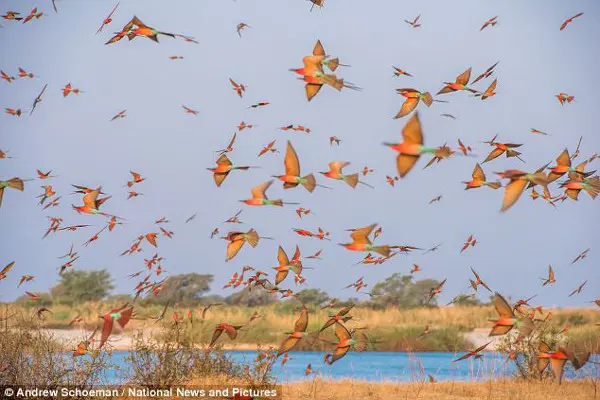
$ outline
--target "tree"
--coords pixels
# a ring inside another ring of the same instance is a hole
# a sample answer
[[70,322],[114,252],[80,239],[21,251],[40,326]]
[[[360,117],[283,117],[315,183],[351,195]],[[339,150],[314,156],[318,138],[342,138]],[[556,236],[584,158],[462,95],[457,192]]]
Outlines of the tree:
[[428,304],[429,293],[430,289],[439,285],[439,281],[431,279],[420,280],[415,282],[409,274],[404,276],[400,273],[394,273],[384,281],[376,284],[371,291],[372,299],[369,303],[371,307],[379,309],[385,308],[391,305],[404,308],[420,307],[430,305],[436,305],[435,298]]
[[247,288],[232,294],[225,299],[226,304],[248,306],[252,307],[266,305],[271,303],[274,301],[271,295],[270,295],[263,289],[259,287],[256,287],[251,290]]
[[170,276],[165,280],[161,296],[156,297],[152,296],[146,299],[149,302],[164,304],[170,302],[174,304],[198,304],[203,294],[210,291],[210,285],[214,279],[213,275],[207,274],[189,273]]
[[315,289],[305,289],[297,293],[296,294],[296,299],[302,303],[306,305],[318,305],[329,301],[330,299],[329,295],[325,292],[319,289],[313,288]]
[[61,281],[51,289],[52,297],[62,303],[70,304],[71,303],[82,303],[88,301],[99,301],[105,299],[113,288],[112,278],[106,269],[89,271],[75,270],[67,272],[61,275]]

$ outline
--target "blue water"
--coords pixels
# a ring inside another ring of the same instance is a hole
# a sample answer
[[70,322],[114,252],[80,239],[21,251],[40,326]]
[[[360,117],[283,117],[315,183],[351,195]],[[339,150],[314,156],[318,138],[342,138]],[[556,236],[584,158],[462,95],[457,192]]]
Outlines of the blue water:
[[[326,379],[353,379],[369,381],[413,382],[426,379],[429,373],[438,381],[475,381],[512,376],[516,369],[513,362],[505,362],[506,356],[500,353],[486,352],[481,360],[468,359],[460,362],[452,361],[464,353],[434,352],[406,353],[402,352],[366,352],[362,353],[350,352],[343,358],[332,365],[328,365],[323,362],[324,352],[289,352],[290,358],[285,366],[281,366],[281,357],[273,368],[273,375],[279,383],[299,381],[313,379],[314,375],[305,376],[305,367],[310,363],[315,374]],[[109,384],[118,384],[126,382],[127,375],[125,358],[129,353],[125,351],[115,351],[111,362],[119,367],[105,372]],[[252,365],[257,353],[253,351],[228,351],[225,353],[238,363]],[[564,378],[572,378],[576,376],[589,376],[589,364],[576,374],[567,372]],[[600,362],[600,355],[594,355],[591,360]]]

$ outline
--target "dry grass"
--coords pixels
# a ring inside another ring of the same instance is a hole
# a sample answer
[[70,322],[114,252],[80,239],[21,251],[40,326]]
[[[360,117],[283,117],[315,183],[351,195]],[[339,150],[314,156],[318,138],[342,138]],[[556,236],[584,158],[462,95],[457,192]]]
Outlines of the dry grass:
[[552,382],[528,382],[513,380],[497,380],[478,383],[470,382],[404,383],[374,383],[351,380],[330,381],[317,378],[311,382],[288,384],[283,387],[283,399],[298,400],[381,400],[418,399],[463,400],[472,399],[525,400],[550,400],[554,399],[585,400],[596,399],[600,394],[595,392],[595,385],[590,380],[581,380],[564,382],[560,385]]

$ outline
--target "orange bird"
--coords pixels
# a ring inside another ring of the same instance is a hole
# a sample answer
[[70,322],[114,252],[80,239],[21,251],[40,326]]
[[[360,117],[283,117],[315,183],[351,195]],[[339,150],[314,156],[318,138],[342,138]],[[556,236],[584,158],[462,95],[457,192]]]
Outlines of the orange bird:
[[415,89],[409,88],[401,88],[396,90],[399,94],[406,98],[400,109],[394,118],[396,119],[407,115],[413,111],[417,106],[421,100],[428,107],[430,107],[434,100],[429,92],[422,93]]
[[268,106],[270,103],[271,102],[266,102],[262,101],[252,105],[246,108],[256,108]]
[[251,129],[256,126],[252,124],[248,124],[243,121],[241,121],[238,125],[237,127],[238,131],[242,131],[247,128],[247,129]]
[[422,270],[419,265],[415,264],[413,264],[413,268],[409,271],[410,274],[414,274],[414,273],[422,271]]
[[538,184],[547,187],[546,176],[543,172],[537,172],[532,174],[519,170],[507,170],[497,174],[503,178],[509,179],[511,181],[506,185],[501,210],[502,212],[506,211],[516,203],[525,189],[528,183]]
[[5,187],[6,188],[10,188],[22,191],[24,190],[24,181],[20,178],[16,177],[6,181],[0,180],[0,206],[1,208],[3,197]]
[[581,164],[576,167],[575,168],[571,166],[571,158],[567,149],[564,149],[559,155],[556,159],[557,165],[548,167],[550,171],[547,177],[548,183],[553,182],[564,175],[565,173],[569,173],[569,176],[578,179],[585,178],[592,174],[596,171],[585,173],[583,170],[586,163]]
[[419,24],[418,22],[420,18],[421,15],[419,13],[419,15],[412,20],[413,21],[405,20],[404,21],[404,22],[410,25],[414,28],[417,28],[421,26],[420,22]]
[[92,333],[87,340],[83,341],[78,344],[77,349],[73,350],[72,357],[82,356],[90,353],[89,347],[90,345],[94,340],[94,338],[97,332],[97,329],[92,332]]
[[483,186],[487,186],[493,189],[497,189],[501,187],[501,182],[486,182],[486,176],[482,168],[479,163],[477,163],[472,173],[472,180],[468,182],[462,182],[466,185],[465,190],[482,187]]
[[560,27],[560,31],[564,30],[568,25],[574,21],[574,19],[581,17],[584,13],[582,12],[580,12],[571,17],[566,19],[561,25]]
[[7,274],[14,266],[16,262],[14,261],[12,262],[11,262],[3,268],[0,272],[0,281],[6,279],[7,275]]
[[407,175],[414,166],[421,155],[425,153],[433,153],[439,157],[449,157],[451,149],[445,146],[437,148],[431,148],[423,146],[423,136],[420,121],[416,112],[409,120],[402,130],[403,142],[397,143],[391,143],[387,142],[383,144],[399,153],[396,160],[398,172],[401,178]]
[[468,358],[473,357],[477,359],[479,359],[483,356],[479,353],[482,351],[490,344],[491,344],[491,341],[473,350],[470,351],[464,355],[453,361],[454,362],[460,361]]
[[[322,249],[309,256],[305,257],[307,259],[316,259],[320,260],[321,259],[320,256],[323,250]],[[600,304],[599,305],[600,307]]]
[[471,72],[471,68],[469,68],[461,74],[456,78],[455,82],[444,82],[445,86],[437,93],[439,95],[458,91],[459,90],[465,90],[469,91],[473,93],[477,93],[477,91],[468,87],[468,83],[470,78]]
[[127,110],[122,110],[112,117],[110,121],[115,121],[113,120],[125,118]]
[[561,184],[560,186],[565,189],[565,194],[573,200],[578,200],[579,191],[584,190],[594,200],[600,192],[600,179],[598,176],[594,176],[590,178],[573,177],[567,181]]
[[241,170],[246,171],[251,168],[255,168],[257,167],[245,166],[237,166],[233,165],[229,158],[225,154],[221,154],[221,156],[216,160],[217,168],[206,168],[213,172],[213,176],[216,186],[220,187],[223,182],[230,172],[234,170]]
[[63,96],[63,97],[67,97],[70,93],[77,95],[82,92],[80,89],[76,88],[72,88],[72,87],[71,83],[69,83],[62,88]]
[[132,176],[132,180],[127,182],[126,185],[126,186],[130,188],[134,185],[142,182],[146,180],[146,178],[143,178],[142,175],[134,171],[130,171],[130,173]]
[[240,98],[243,98],[243,93],[245,92],[246,88],[243,84],[238,84],[231,78],[228,79],[233,87],[233,90],[237,93]]
[[0,75],[1,79],[5,80],[9,83],[12,83],[13,80],[15,80],[15,77],[12,77],[6,74],[4,71],[0,71]]
[[352,239],[352,243],[339,244],[347,249],[352,251],[369,252],[375,252],[380,254],[385,257],[390,255],[391,250],[389,245],[380,245],[376,246],[372,244],[372,243],[368,237],[377,225],[378,224],[373,224],[366,227],[354,230],[350,235]]
[[72,208],[79,213],[90,214],[97,214],[111,217],[113,216],[99,211],[99,207],[109,199],[112,197],[108,196],[100,199],[97,198],[101,191],[101,187],[96,188],[98,189],[93,190],[87,194],[83,198],[83,206],[75,207],[77,206],[72,205]]
[[183,108],[185,113],[191,114],[196,116],[197,114],[198,116],[199,111],[192,109],[184,105],[182,105],[182,109]]
[[13,116],[20,117],[22,114],[22,110],[20,109],[5,108],[5,113],[6,113]]
[[514,328],[519,329],[519,337],[527,336],[533,331],[534,327],[533,323],[529,318],[525,317],[516,318],[513,309],[505,299],[499,293],[495,293],[493,300],[494,307],[499,316],[498,320],[492,320],[493,326],[488,336],[495,336],[504,335]]
[[341,170],[346,166],[350,164],[350,162],[342,162],[336,161],[328,164],[330,170],[326,172],[321,172],[319,173],[331,179],[340,180],[347,183],[350,187],[355,188],[358,183],[360,183],[364,185],[372,188],[373,187],[363,182],[359,181],[358,176],[358,172],[350,175],[344,175]]
[[241,32],[246,28],[252,28],[247,23],[241,22],[236,27],[237,34],[238,34],[240,38],[242,37]]
[[308,192],[312,193],[317,184],[314,176],[312,173],[302,177],[300,175],[300,165],[297,154],[290,141],[288,141],[284,162],[285,170],[285,175],[272,176],[284,182],[283,187],[286,189],[297,187],[300,183]]
[[264,147],[260,152],[257,157],[260,157],[269,152],[274,153],[278,153],[279,151],[275,148],[272,147],[276,144],[276,140],[273,140]]
[[497,86],[497,79],[495,79],[483,93],[479,93],[475,94],[475,97],[481,97],[481,100],[484,100],[495,95],[495,90]]
[[427,302],[428,304],[435,296],[440,294],[447,280],[448,279],[444,279],[439,285],[435,287],[430,289],[429,296]]
[[300,276],[303,268],[300,260],[301,256],[299,247],[297,245],[291,262],[287,255],[281,246],[279,246],[277,258],[279,265],[272,268],[277,271],[275,279],[275,285],[279,285],[287,277],[290,270],[294,272],[298,276]]
[[26,274],[21,277],[21,280],[19,280],[19,284],[16,286],[18,287],[22,285],[22,284],[26,282],[30,282],[35,279],[35,276]]
[[487,69],[474,80],[472,81],[472,85],[479,81],[479,80],[487,78],[493,74],[495,68],[499,62],[497,62],[491,66]]
[[[579,261],[584,259],[587,255],[590,250],[590,248],[588,248],[578,255],[571,263],[571,265]],[[600,304],[599,305],[600,307]]]
[[100,33],[104,27],[112,22],[112,16],[116,10],[120,3],[119,1],[105,19],[103,20],[102,24],[98,30],[97,30],[96,34]]
[[564,372],[564,367],[570,359],[576,369],[579,369],[581,366],[579,361],[571,352],[564,348],[559,347],[557,351],[551,351],[550,347],[544,342],[540,341],[538,349],[538,369],[540,376],[550,363],[556,379],[557,379],[560,385]]
[[531,133],[535,134],[544,135],[550,135],[547,133],[534,128],[532,128],[530,129]]
[[368,341],[367,336],[363,333],[357,330],[352,333],[340,322],[336,320],[335,325],[335,334],[338,340],[338,343],[332,343],[336,346],[334,351],[325,359],[326,363],[330,365],[342,358],[352,349],[356,350],[357,352],[361,352],[367,349]]
[[209,348],[213,347],[216,342],[222,334],[224,332],[226,332],[228,336],[231,340],[236,340],[238,332],[243,326],[236,326],[225,323],[221,323],[216,326],[211,341],[209,345]]
[[482,31],[489,26],[495,26],[498,22],[497,20],[498,16],[494,16],[488,20],[481,26],[480,31]]
[[281,344],[276,356],[276,358],[286,353],[295,347],[299,343],[302,338],[306,336],[306,330],[308,326],[308,310],[303,304],[300,315],[294,325],[293,332],[287,333],[287,337]]
[[496,148],[491,151],[483,162],[484,163],[493,160],[501,155],[506,152],[506,158],[515,157],[524,162],[519,156],[521,153],[511,149],[521,147],[523,144],[504,143],[494,142],[498,135],[495,135],[492,139],[483,143],[489,144],[491,146]]
[[133,314],[133,306],[129,306],[126,304],[120,308],[114,309],[103,315],[99,316],[103,321],[103,325],[100,344],[98,348],[99,350],[105,344],[112,332],[113,327],[115,320],[123,329],[131,318]]
[[574,96],[562,92],[554,96],[558,99],[558,100],[561,105],[563,105],[566,103],[570,103],[574,100]]
[[299,204],[297,203],[290,203],[286,202],[284,203],[282,199],[271,200],[266,196],[266,192],[273,182],[273,180],[270,180],[259,185],[251,189],[252,199],[241,200],[239,201],[248,205],[253,206],[264,206],[268,205],[277,206],[282,206],[285,204]]
[[548,270],[548,278],[544,279],[545,278],[539,278],[543,281],[542,286],[545,286],[549,284],[553,284],[556,282],[555,279],[555,274],[553,269],[551,265],[549,265]]
[[394,66],[391,67],[395,70],[394,75],[395,77],[399,77],[400,75],[404,75],[410,77],[414,76],[413,75],[401,69]]
[[49,178],[54,178],[57,176],[51,175],[52,171],[52,170],[49,171],[45,173],[41,171],[38,168],[37,173],[38,177],[40,180],[51,179]]
[[574,290],[570,293],[568,297],[571,297],[576,294],[580,294],[587,282],[587,280],[586,280]]
[[36,301],[40,300],[40,297],[37,295],[33,293],[26,291],[25,292],[25,293],[29,298],[32,301]]
[[254,229],[250,229],[248,232],[244,232],[234,231],[228,233],[226,237],[222,237],[229,242],[227,246],[226,255],[226,261],[230,260],[236,256],[246,242],[253,248],[257,246],[260,238],[258,234]]
[[477,287],[480,285],[486,288],[490,293],[492,292],[490,288],[482,281],[478,273],[471,267],[471,270],[474,275],[476,279],[474,280],[470,280],[471,284],[475,291],[477,291]]
[[127,34],[129,40],[133,40],[136,36],[143,36],[148,38],[158,43],[158,35],[160,34],[176,38],[175,34],[159,31],[153,28],[146,25],[138,18],[134,16],[131,21],[137,28],[128,30],[130,31]]
[[336,136],[330,136],[329,140],[330,144],[330,146],[337,145],[338,147],[342,139],[340,139]]
[[237,133],[235,131],[232,137],[232,138],[226,148],[216,151],[216,152],[220,153],[220,155],[230,152],[232,152],[234,149],[234,145],[237,137]]

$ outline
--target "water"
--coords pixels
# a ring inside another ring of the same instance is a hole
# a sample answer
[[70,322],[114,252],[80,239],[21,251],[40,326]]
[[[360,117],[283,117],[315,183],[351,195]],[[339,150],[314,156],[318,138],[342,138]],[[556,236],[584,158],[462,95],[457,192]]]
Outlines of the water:
[[[282,367],[280,358],[273,368],[273,374],[279,383],[303,381],[313,379],[314,375],[305,376],[305,368],[310,363],[315,374],[326,379],[352,379],[370,381],[412,382],[427,379],[428,374],[432,375],[436,381],[482,381],[487,379],[513,376],[516,368],[512,361],[506,362],[506,355],[494,352],[485,352],[482,360],[469,359],[458,362],[452,361],[464,353],[434,352],[407,353],[403,352],[366,352],[362,353],[350,352],[343,358],[332,365],[327,365],[323,362],[324,352],[290,352],[288,362]],[[130,353],[126,351],[114,351],[112,361],[119,368],[106,371],[106,376],[110,384],[120,384],[126,381],[127,365],[124,358]],[[253,351],[228,351],[225,353],[238,363],[252,365],[257,353]],[[569,369],[565,374],[566,379],[577,376],[588,376],[591,367],[588,363],[576,376]],[[600,362],[600,355],[594,355],[591,360]]]

